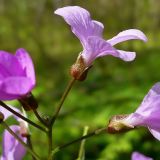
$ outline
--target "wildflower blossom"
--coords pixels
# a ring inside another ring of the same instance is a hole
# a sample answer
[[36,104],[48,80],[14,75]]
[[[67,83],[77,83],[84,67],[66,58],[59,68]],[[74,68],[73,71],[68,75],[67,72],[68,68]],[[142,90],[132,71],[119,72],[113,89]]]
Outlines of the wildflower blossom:
[[[2,149],[3,149],[2,154],[2,156],[0,158],[2,160],[22,160],[22,159],[26,153],[26,150],[21,143],[6,130],[5,130],[3,134]],[[0,110],[4,115],[5,118],[3,119],[5,120],[12,116],[18,121],[20,125],[12,125],[10,126],[11,130],[15,133],[26,143],[26,137],[24,135],[28,134],[28,127],[27,123],[22,120],[11,113],[7,110],[1,107]],[[15,108],[10,106],[11,108],[20,113],[20,111],[19,110]]]
[[5,51],[0,51],[0,100],[11,100],[20,98],[24,96],[31,91],[34,87],[36,82],[35,77],[34,67],[31,59],[29,55],[26,50],[25,50],[21,48],[17,50],[15,55],[13,55]]
[[133,152],[132,155],[131,160],[154,160],[152,158],[148,157],[147,157],[144,155],[138,152]]
[[116,118],[112,118],[108,126],[108,130],[112,132],[112,131],[114,132],[124,130],[125,128],[129,129],[133,129],[134,127],[141,126],[147,127],[150,131],[153,136],[157,139],[160,140],[160,100],[160,82],[158,83],[157,83],[150,89],[148,93],[143,100],[143,101],[140,106],[139,106],[135,112],[128,115],[121,115],[121,118],[117,118],[120,116],[113,116]]
[[83,50],[78,57],[76,63],[72,66],[71,73],[77,80],[79,75],[83,72],[88,69],[96,58],[101,57],[108,55],[111,55],[119,58],[125,61],[132,61],[135,57],[135,52],[125,51],[115,49],[113,46],[121,42],[133,39],[138,39],[143,41],[147,41],[147,39],[145,35],[139,30],[135,29],[131,29],[120,32],[120,33],[111,39],[106,41],[102,37],[102,35],[104,27],[102,23],[91,19],[90,15],[88,11],[78,6],[70,6],[66,7],[60,8],[55,11],[55,14],[62,16],[66,22],[70,25],[73,33],[77,36],[81,43],[83,47]]

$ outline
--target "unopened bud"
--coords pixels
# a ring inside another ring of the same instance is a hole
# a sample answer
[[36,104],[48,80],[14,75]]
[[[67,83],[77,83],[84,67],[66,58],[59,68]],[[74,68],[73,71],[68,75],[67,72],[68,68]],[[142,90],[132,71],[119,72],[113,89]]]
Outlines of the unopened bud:
[[88,71],[91,67],[87,67],[85,63],[84,58],[83,59],[82,55],[79,55],[77,59],[75,64],[73,64],[71,68],[70,73],[76,80],[82,81],[86,79]]
[[28,111],[32,110],[36,110],[38,106],[38,104],[36,100],[32,94],[33,93],[28,93],[26,96],[22,97],[19,99],[18,99],[22,106],[23,106],[24,110]]
[[4,119],[4,115],[1,111],[0,114],[0,124]]
[[134,128],[135,127],[128,124],[126,124],[124,120],[129,116],[127,115],[117,115],[115,116],[114,116],[111,118],[107,127],[107,132],[112,134],[126,132]]

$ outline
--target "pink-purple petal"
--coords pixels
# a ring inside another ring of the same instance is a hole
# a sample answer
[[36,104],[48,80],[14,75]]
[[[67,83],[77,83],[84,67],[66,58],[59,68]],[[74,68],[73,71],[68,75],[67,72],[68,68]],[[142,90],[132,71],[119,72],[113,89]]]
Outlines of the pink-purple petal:
[[133,61],[135,59],[136,55],[136,53],[135,52],[125,51],[121,50],[117,50],[119,53],[118,57],[123,60],[126,61]]
[[[17,94],[17,99],[20,96],[22,96],[28,93],[34,86],[32,84],[31,79],[24,77],[8,77],[10,78],[6,78],[0,85],[0,91],[1,91],[9,95],[10,95],[11,95],[11,99],[13,94],[15,97]],[[10,98],[10,96],[8,97],[5,98],[7,99],[2,99],[4,100],[9,100]],[[3,100],[1,99],[5,97],[1,97],[0,97],[1,100]]]
[[111,39],[106,41],[109,42],[112,46],[118,43],[123,42],[129,40],[131,40],[136,39],[141,40],[145,42],[147,41],[147,38],[143,32],[137,29],[128,29],[130,30],[126,30],[121,32],[117,35]]
[[118,55],[117,51],[108,43],[104,40],[101,38],[94,36],[90,36],[89,38],[88,36],[87,45],[85,47],[84,51],[82,53],[83,58],[85,59],[86,63],[88,66],[92,64],[92,63],[96,58],[110,54],[115,55],[117,54]]
[[160,128],[159,130],[151,129],[153,128],[148,128],[151,133],[156,139],[160,141]]
[[24,71],[21,66],[16,57],[13,55],[9,53],[4,51],[0,51],[0,67],[3,69],[0,69],[0,74],[1,74],[5,77],[11,76],[13,75],[17,76],[22,75],[24,75]]
[[103,28],[103,24],[97,21],[92,21],[90,17],[90,15],[88,11],[78,6],[68,6],[66,7],[60,8],[55,11],[54,13],[63,17],[66,22],[71,26],[72,31],[80,40],[83,45],[84,46],[85,46],[87,38],[90,36],[98,36],[98,37],[102,36]]
[[[14,154],[13,155],[15,159],[16,160],[22,160],[26,153],[26,149],[22,146],[22,144],[17,141],[17,145],[16,145]],[[23,141],[25,141],[25,139],[23,136]]]
[[153,160],[153,159],[142,154],[138,152],[133,152],[131,158],[131,160]]
[[35,77],[34,66],[31,58],[26,50],[22,48],[21,48],[16,51],[16,55],[15,55],[17,59],[21,65],[24,70],[25,70],[26,74],[26,76],[32,80],[32,84],[35,85]]
[[20,97],[20,95],[13,95],[3,92],[5,91],[0,91],[0,100],[11,100],[16,99]]
[[92,32],[94,32],[89,35],[90,36],[95,36],[102,37],[104,26],[101,22],[94,20],[92,20],[93,26]]
[[151,106],[153,106],[152,101],[155,105],[154,101],[159,102],[159,98],[156,98],[157,96],[159,97],[160,95],[160,82],[157,83],[152,87],[144,98],[140,106],[136,111],[137,113],[146,114],[146,111],[150,111],[150,109],[153,110],[151,109],[156,109]]

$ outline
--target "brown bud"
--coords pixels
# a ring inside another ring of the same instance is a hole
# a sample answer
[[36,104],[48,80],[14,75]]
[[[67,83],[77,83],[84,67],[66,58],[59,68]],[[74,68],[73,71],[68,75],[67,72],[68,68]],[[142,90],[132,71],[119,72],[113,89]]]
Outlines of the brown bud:
[[131,126],[125,123],[124,120],[124,119],[128,117],[128,115],[117,115],[115,116],[114,116],[111,118],[107,127],[107,132],[112,134],[126,132],[134,128],[134,126]]
[[4,115],[1,111],[0,114],[0,124],[4,119]]
[[24,110],[28,111],[32,110],[36,110],[38,106],[38,104],[36,100],[32,94],[33,93],[28,93],[28,94],[23,97],[22,97],[19,99],[18,99],[22,106],[23,106]]
[[70,70],[70,74],[77,80],[82,81],[86,79],[88,71],[91,67],[86,66],[84,59],[82,56],[83,55],[79,55],[75,63],[76,64],[73,64]]

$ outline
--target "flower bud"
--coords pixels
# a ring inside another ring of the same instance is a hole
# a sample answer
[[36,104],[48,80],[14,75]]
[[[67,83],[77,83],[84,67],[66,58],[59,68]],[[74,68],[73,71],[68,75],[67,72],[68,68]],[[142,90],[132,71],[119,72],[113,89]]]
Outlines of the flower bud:
[[0,114],[0,124],[4,119],[4,115],[1,111]]
[[91,67],[87,67],[85,63],[84,59],[81,54],[80,54],[77,59],[75,65],[74,63],[71,67],[70,74],[77,80],[82,81],[86,79],[88,71]]
[[[30,134],[28,124],[26,121],[22,120],[19,121],[20,130],[20,134],[22,137],[26,137],[30,136]],[[24,109],[22,109],[23,116],[26,117],[27,117],[26,113]]]
[[28,128],[25,123],[27,122],[21,121],[20,124],[20,134],[22,137],[26,137],[30,135],[29,132]]
[[125,123],[124,119],[125,119],[129,116],[127,115],[116,115],[111,118],[107,127],[107,132],[112,134],[126,132],[134,128],[134,126],[129,125]]
[[33,93],[28,93],[26,96],[22,97],[19,99],[18,99],[22,106],[23,106],[24,110],[28,111],[37,109],[38,105],[37,101],[36,100],[32,94]]

